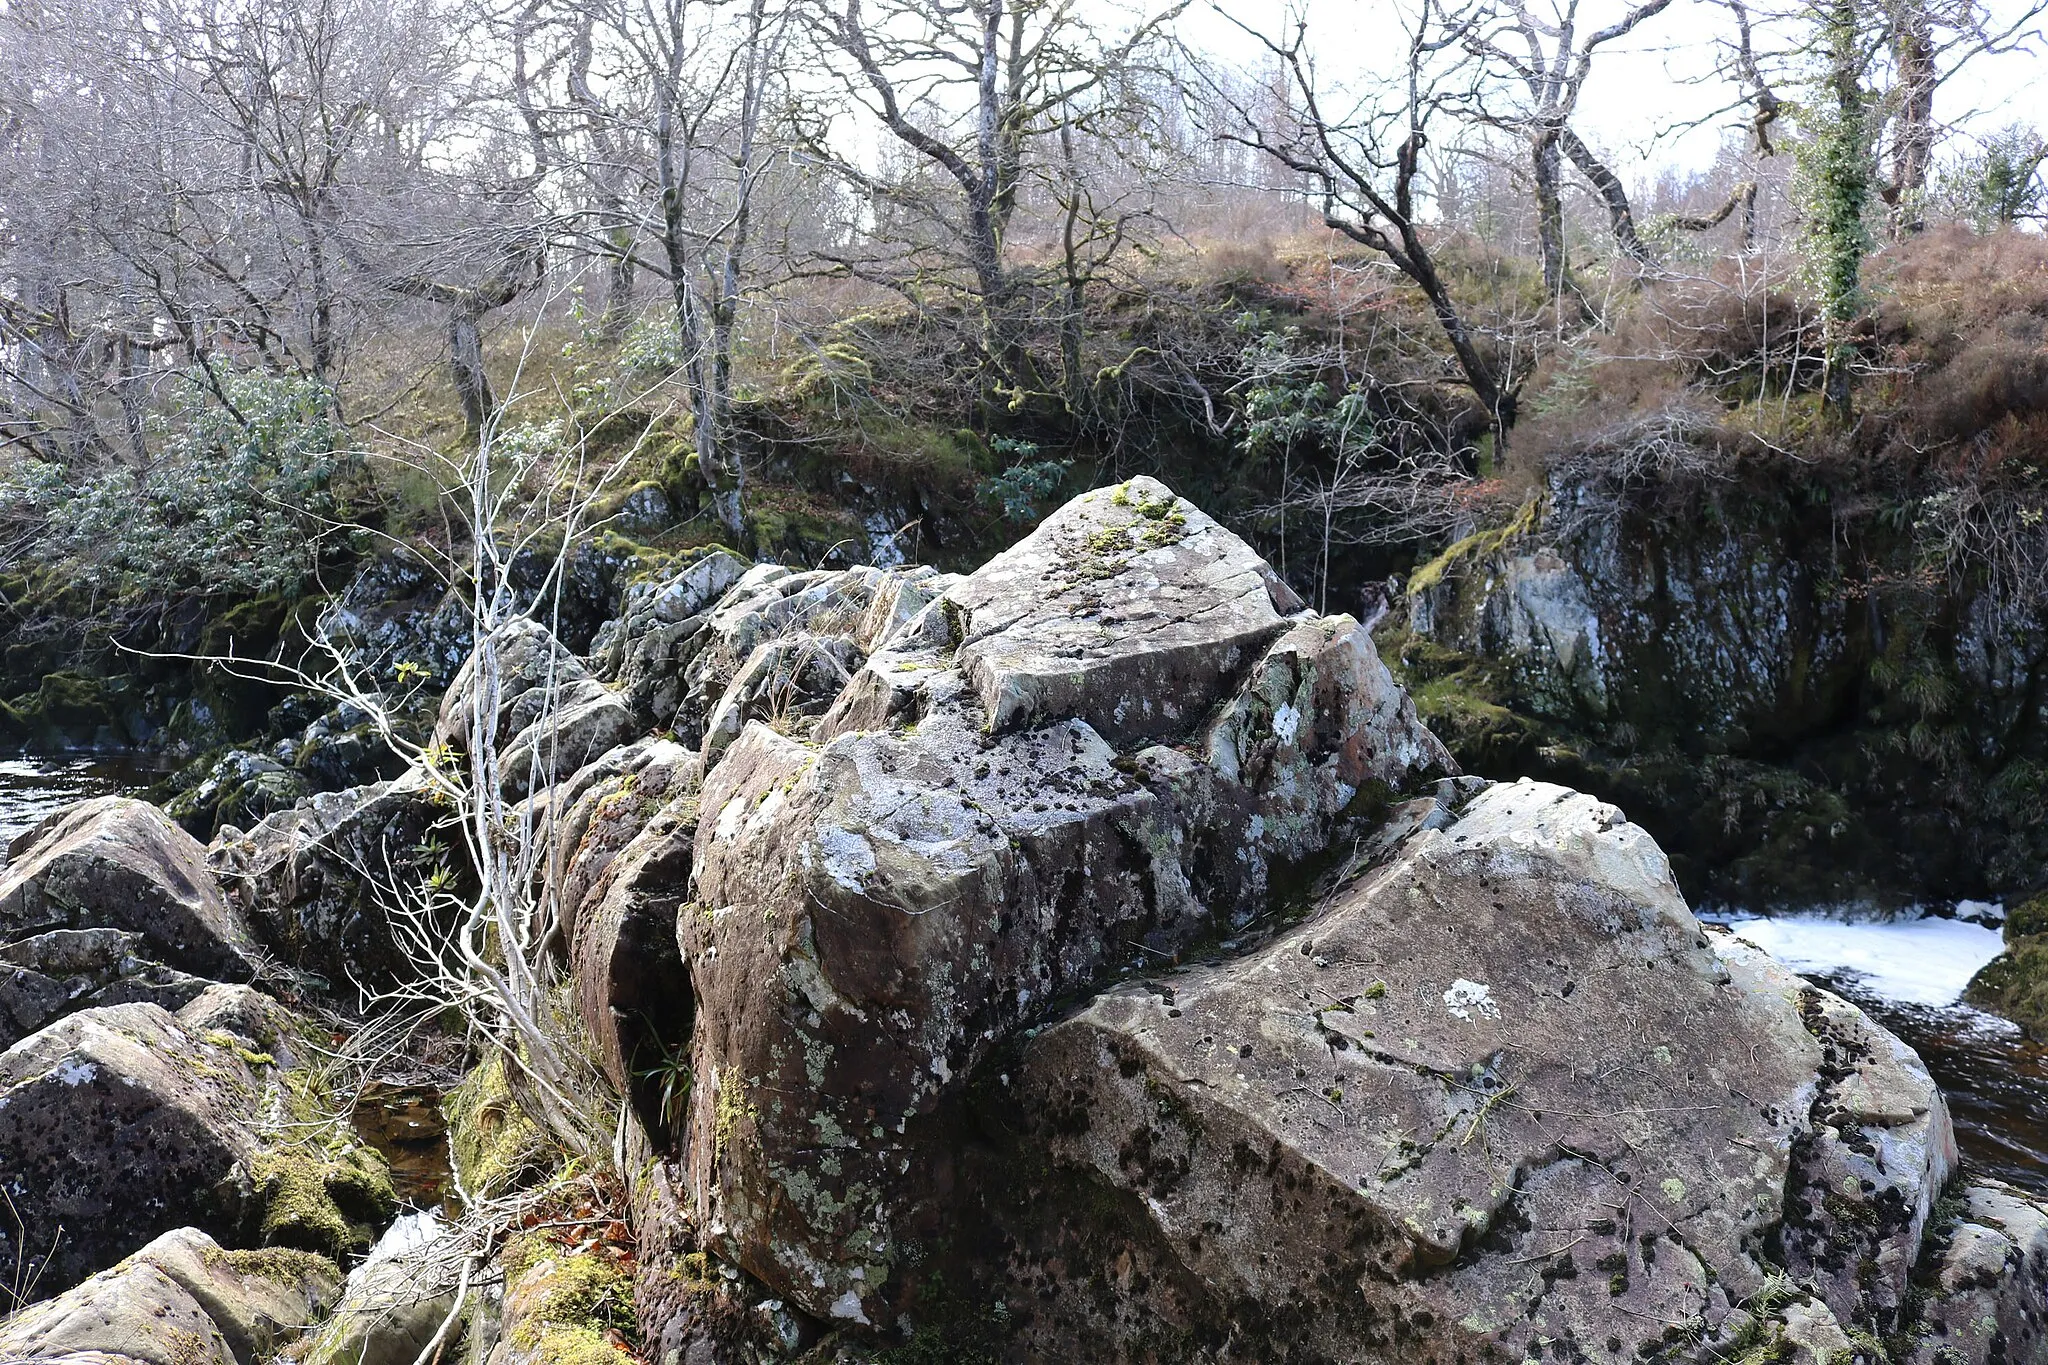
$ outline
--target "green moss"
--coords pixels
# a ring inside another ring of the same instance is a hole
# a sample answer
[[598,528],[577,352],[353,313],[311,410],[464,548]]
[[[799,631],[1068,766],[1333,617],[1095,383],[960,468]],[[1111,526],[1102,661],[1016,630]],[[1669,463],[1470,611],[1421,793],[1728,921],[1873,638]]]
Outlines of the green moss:
[[473,1197],[513,1190],[546,1172],[545,1136],[519,1106],[507,1085],[503,1060],[495,1054],[476,1067],[443,1100],[454,1167],[463,1188]]
[[594,1252],[573,1252],[530,1235],[515,1239],[502,1256],[509,1280],[515,1283],[541,1270],[532,1301],[520,1307],[510,1339],[538,1365],[630,1365],[634,1357],[615,1344],[611,1334],[629,1335],[634,1327],[632,1275],[622,1266]]
[[250,1173],[262,1211],[259,1223],[259,1239],[264,1247],[293,1248],[341,1261],[368,1251],[376,1228],[395,1214],[398,1203],[382,1158],[370,1149],[352,1145],[337,1153],[316,1152],[305,1146],[283,1147],[262,1153],[250,1162]]
[[1965,989],[1964,999],[1971,1004],[2000,1014],[2022,1027],[2036,1041],[2048,1041],[2048,934],[2009,940],[2008,950],[1980,970]]
[[1480,560],[1496,553],[1512,541],[1534,530],[1539,517],[1540,499],[1533,497],[1521,506],[1514,518],[1503,526],[1480,531],[1456,541],[1440,554],[1414,571],[1407,582],[1407,592],[1412,598],[1441,584],[1451,568],[1466,559]]
[[2010,944],[2025,939],[2048,935],[2048,892],[2027,900],[2009,911],[2004,928],[2005,940]]
[[259,1277],[283,1283],[291,1283],[332,1273],[334,1263],[320,1254],[295,1248],[279,1246],[249,1249],[224,1250],[219,1253],[220,1262],[238,1275]]

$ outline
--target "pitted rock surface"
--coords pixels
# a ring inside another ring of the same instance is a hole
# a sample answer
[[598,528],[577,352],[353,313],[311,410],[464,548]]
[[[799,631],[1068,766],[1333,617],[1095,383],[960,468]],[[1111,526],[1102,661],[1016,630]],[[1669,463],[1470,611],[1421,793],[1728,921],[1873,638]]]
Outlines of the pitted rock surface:
[[1910,1365],[1990,1365],[2048,1358],[2048,1203],[1995,1181],[1973,1181],[1960,1192],[1961,1210],[1936,1235],[1936,1245],[1919,1275],[1927,1304],[1915,1326]]
[[233,1234],[245,1211],[236,1168],[260,1148],[255,1128],[264,1086],[244,1056],[246,1042],[208,1026],[204,1032],[153,1004],[126,1004],[71,1015],[0,1054],[0,1161],[21,1227],[0,1226],[0,1258],[41,1268],[45,1289],[64,1289],[173,1228],[190,1224],[223,1237]]

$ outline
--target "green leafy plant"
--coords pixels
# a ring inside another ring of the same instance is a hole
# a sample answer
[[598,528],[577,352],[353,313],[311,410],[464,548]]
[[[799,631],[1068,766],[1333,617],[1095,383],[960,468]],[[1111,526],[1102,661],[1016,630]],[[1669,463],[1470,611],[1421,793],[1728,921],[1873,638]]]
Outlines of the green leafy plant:
[[989,443],[993,452],[1011,462],[1003,472],[982,481],[977,490],[978,500],[999,510],[1006,521],[1020,524],[1035,521],[1041,514],[1041,506],[1057,492],[1071,466],[1071,459],[1038,459],[1040,448],[1035,442],[998,436]]

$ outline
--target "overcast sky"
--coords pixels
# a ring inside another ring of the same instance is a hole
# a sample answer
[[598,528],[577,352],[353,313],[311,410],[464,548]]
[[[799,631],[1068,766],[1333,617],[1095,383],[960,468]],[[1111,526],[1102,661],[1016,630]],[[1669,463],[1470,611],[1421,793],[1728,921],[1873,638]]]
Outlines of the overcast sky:
[[[1729,10],[1712,0],[1675,0],[1669,8],[1600,50],[1573,123],[1581,135],[1610,153],[1616,170],[1633,183],[1648,180],[1664,169],[1694,170],[1710,164],[1723,137],[1746,120],[1742,112],[1712,120],[1688,133],[1672,132],[1679,124],[1705,119],[1737,93],[1714,75],[1719,52],[1717,40],[1734,32]],[[1945,84],[1938,97],[1937,118],[1956,122],[1963,134],[1980,134],[2020,122],[2048,131],[2048,48],[2038,17],[2029,27],[2036,36],[2029,50],[1974,58],[1963,77]],[[1334,79],[1399,57],[1399,36],[1390,31],[1388,0],[1309,0],[1309,17],[1320,69]],[[1197,46],[1227,54],[1246,51],[1248,40],[1209,4],[1196,4],[1185,14],[1183,30]],[[1277,33],[1286,9],[1281,0],[1221,0],[1224,8],[1247,24]],[[1581,32],[1609,23],[1628,11],[1622,0],[1582,0]],[[2023,11],[2025,0],[1986,0],[1996,26],[2008,25]],[[1769,7],[1769,0],[1751,0],[1753,13]],[[1796,92],[1788,84],[1779,91],[1790,99]]]

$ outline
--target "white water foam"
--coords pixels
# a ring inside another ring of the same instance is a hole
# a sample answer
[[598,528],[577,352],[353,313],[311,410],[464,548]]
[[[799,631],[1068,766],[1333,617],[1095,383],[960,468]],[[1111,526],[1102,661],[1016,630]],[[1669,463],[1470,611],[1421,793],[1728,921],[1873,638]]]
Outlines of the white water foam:
[[1790,915],[1767,918],[1732,918],[1726,922],[1732,931],[1801,974],[1841,974],[1853,977],[1870,992],[1893,1001],[1933,1007],[1954,1006],[1971,977],[2003,950],[1999,931],[1964,920],[1936,918],[1851,920],[1815,915]]

